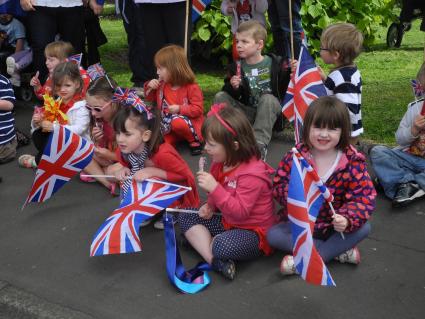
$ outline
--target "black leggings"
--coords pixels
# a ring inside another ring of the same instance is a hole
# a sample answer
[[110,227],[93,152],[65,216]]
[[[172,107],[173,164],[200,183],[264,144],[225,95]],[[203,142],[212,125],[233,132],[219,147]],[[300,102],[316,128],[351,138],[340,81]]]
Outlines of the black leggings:
[[40,129],[36,129],[32,134],[32,140],[38,152],[35,156],[35,161],[38,165],[43,154],[44,149],[48,141],[49,135],[50,137],[50,132],[44,132]]
[[212,246],[212,253],[215,258],[226,260],[228,259],[237,260],[249,260],[263,255],[259,247],[259,239],[256,233],[253,231],[242,229],[238,229],[224,230],[221,220],[221,216],[215,215],[209,220],[201,218],[196,214],[189,214],[181,213],[179,216],[179,223],[181,231],[185,233],[192,227],[196,225],[202,225],[206,227],[214,238]]

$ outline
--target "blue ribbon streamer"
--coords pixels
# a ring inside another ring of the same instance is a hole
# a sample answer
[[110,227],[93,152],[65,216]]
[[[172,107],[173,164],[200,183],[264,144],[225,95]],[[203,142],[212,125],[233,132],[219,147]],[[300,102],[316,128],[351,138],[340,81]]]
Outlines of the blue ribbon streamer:
[[210,284],[211,280],[207,271],[211,270],[210,265],[204,262],[199,263],[193,268],[188,271],[186,271],[182,263],[180,254],[176,240],[173,219],[173,215],[165,213],[164,216],[164,230],[166,254],[166,266],[168,278],[173,285],[183,293],[194,294],[206,288]]

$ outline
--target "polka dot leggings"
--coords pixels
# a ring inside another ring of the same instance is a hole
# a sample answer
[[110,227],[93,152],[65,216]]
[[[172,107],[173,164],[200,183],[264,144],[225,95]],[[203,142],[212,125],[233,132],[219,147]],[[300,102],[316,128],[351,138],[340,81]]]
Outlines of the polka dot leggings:
[[259,239],[256,233],[253,231],[242,229],[237,229],[225,230],[221,222],[221,216],[215,215],[209,220],[201,218],[196,214],[183,214],[179,214],[179,223],[181,231],[185,233],[192,227],[196,225],[201,225],[205,226],[213,237],[212,251],[213,257],[225,260],[229,259],[236,260],[249,260],[263,255],[259,247]]

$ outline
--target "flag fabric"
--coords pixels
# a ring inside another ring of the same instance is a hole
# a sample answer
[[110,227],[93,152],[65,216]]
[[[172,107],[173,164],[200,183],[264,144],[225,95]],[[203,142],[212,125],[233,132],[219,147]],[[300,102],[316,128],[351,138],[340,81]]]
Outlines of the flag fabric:
[[325,199],[331,201],[333,198],[329,191],[305,159],[295,150],[293,150],[293,160],[288,191],[287,209],[288,213],[288,217],[291,224],[291,228],[293,245],[293,254],[295,266],[301,277],[308,282],[316,285],[335,286],[335,283],[321,257],[314,246],[313,237],[314,226],[319,211]]
[[423,96],[425,92],[424,93],[424,89],[420,83],[416,80],[412,79],[411,82],[412,87],[415,98],[419,98]]
[[197,21],[200,18],[201,14],[205,9],[212,1],[213,0],[193,0],[192,5],[192,21],[193,23]]
[[94,149],[94,145],[65,127],[60,125],[55,125],[53,131],[50,135],[39,164],[38,165],[33,185],[24,205],[30,202],[43,202],[47,200],[74,176],[86,167],[90,162],[92,158]]
[[12,14],[14,17],[19,16],[24,16],[26,15],[25,11],[23,11],[19,0],[0,0],[0,14]]
[[75,62],[79,67],[81,65],[82,55],[84,54],[80,53],[78,54],[76,54],[68,57],[67,60],[67,61],[71,62]]
[[290,122],[294,121],[295,131],[295,138],[296,144],[300,142],[304,116],[310,104],[316,99],[321,96],[326,96],[326,91],[316,65],[307,48],[303,44],[301,47],[300,54],[295,72],[292,72],[290,82],[282,104],[282,113]]
[[125,104],[130,105],[137,109],[140,113],[146,113],[147,117],[148,121],[149,120],[153,118],[153,114],[152,113],[146,105],[141,99],[134,91],[130,91],[126,100],[125,99]]
[[173,220],[173,216],[166,212],[164,215],[164,233],[166,253],[166,268],[168,277],[171,283],[172,284],[183,293],[194,294],[206,288],[210,284],[211,280],[207,271],[212,270],[208,263],[202,262],[198,264],[193,268],[187,271],[186,271],[182,262],[178,246],[176,242],[176,239]]
[[104,69],[100,63],[96,63],[96,64],[91,65],[87,68],[87,72],[92,81],[96,80],[97,78],[102,77],[106,75],[106,73]]
[[139,227],[142,222],[151,218],[156,214],[169,206],[175,201],[185,194],[189,190],[187,187],[171,184],[165,184],[149,181],[137,182],[133,180],[131,185],[120,205],[97,231],[93,239],[90,250],[90,256],[95,256],[111,254],[130,253],[141,251],[142,246],[139,237]]
[[130,89],[121,87],[117,87],[114,92],[112,99],[115,102],[121,102],[125,103],[128,98],[131,91]]

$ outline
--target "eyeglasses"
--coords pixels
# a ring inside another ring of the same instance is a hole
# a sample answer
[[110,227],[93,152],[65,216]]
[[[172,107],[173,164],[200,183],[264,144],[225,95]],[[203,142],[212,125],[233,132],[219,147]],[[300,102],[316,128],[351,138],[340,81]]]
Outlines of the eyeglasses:
[[331,51],[327,48],[324,48],[320,47],[320,51],[323,51],[321,50],[326,51]]
[[93,107],[89,105],[86,103],[85,107],[90,111],[94,111],[100,113],[98,112],[102,112],[103,109],[107,106],[113,102],[111,101],[109,102],[108,102],[101,107],[97,106],[93,106]]

